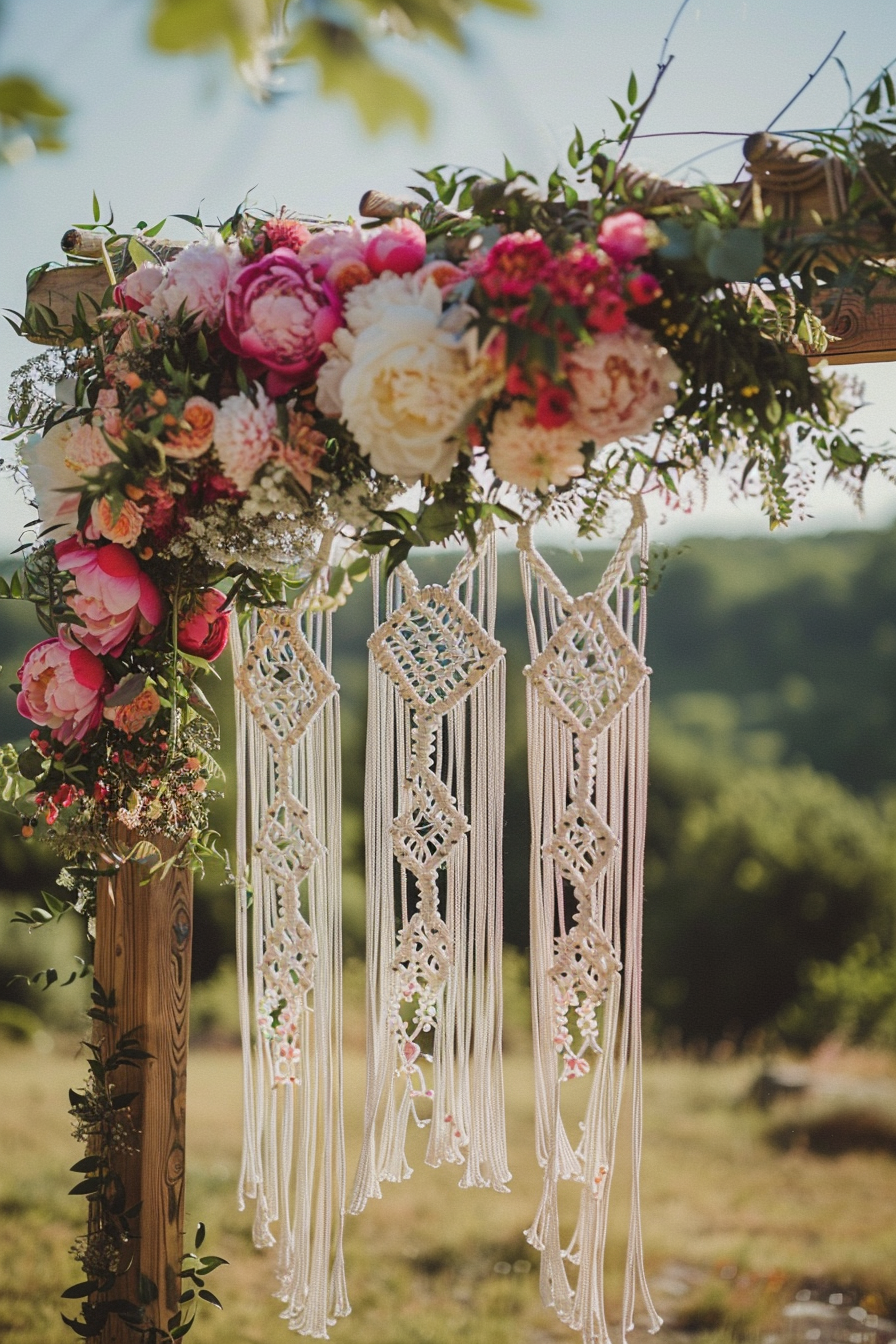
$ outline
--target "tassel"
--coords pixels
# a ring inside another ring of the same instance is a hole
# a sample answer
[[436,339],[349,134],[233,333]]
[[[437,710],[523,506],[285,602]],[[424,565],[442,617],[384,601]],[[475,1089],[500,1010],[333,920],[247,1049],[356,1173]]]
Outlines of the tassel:
[[[642,570],[647,563],[645,515],[641,497],[634,497],[631,524],[595,592],[573,600],[533,545],[528,524],[519,529],[519,545],[532,664],[526,669],[531,821],[531,965],[535,1061],[537,1158],[544,1169],[542,1200],[526,1238],[542,1253],[541,1298],[589,1344],[609,1344],[603,1277],[609,1203],[627,1062],[633,1079],[632,1134],[633,1186],[623,1302],[622,1338],[632,1329],[636,1296],[640,1291],[653,1332],[661,1325],[646,1284],[640,1223],[641,1082],[640,981],[649,680],[643,656],[646,627],[645,591],[636,603],[632,557],[640,536]],[[563,1121],[562,1097],[566,1085],[591,1073],[591,1088],[581,1141],[574,1149]],[[563,1249],[558,1202],[559,1181],[576,1179],[582,1186],[578,1220],[570,1243]],[[567,1269],[577,1265],[574,1288]]]
[[504,723],[504,651],[493,637],[497,579],[495,539],[489,534],[477,555],[467,553],[446,585],[421,588],[409,567],[402,564],[386,583],[386,611],[379,617],[380,571],[373,574],[375,628],[370,649],[365,827],[367,860],[367,1084],[363,1144],[350,1209],[360,1213],[369,1198],[381,1196],[381,1182],[407,1180],[406,1134],[410,1121],[429,1128],[425,1162],[465,1164],[460,1184],[508,1189],[501,1054],[502,838]]
[[311,613],[309,593],[300,606],[267,608],[249,617],[244,645],[237,616],[232,617],[237,733],[237,953],[244,1068],[244,1144],[238,1203],[256,1199],[255,1245],[274,1245],[273,1224],[280,1224],[277,1270],[285,1317],[294,1331],[317,1338],[327,1338],[327,1327],[349,1312],[342,1247],[345,1171],[342,1098],[341,791],[338,688],[331,675],[331,616]]

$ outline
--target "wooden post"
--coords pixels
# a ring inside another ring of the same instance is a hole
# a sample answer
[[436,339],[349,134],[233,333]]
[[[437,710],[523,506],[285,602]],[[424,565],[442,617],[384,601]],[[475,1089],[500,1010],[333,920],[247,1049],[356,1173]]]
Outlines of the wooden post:
[[[148,866],[127,862],[112,880],[100,880],[97,891],[95,974],[104,991],[115,995],[116,1037],[136,1030],[141,1047],[152,1056],[130,1070],[122,1089],[139,1092],[129,1111],[138,1132],[137,1151],[121,1153],[116,1164],[125,1183],[127,1208],[142,1204],[132,1262],[114,1290],[114,1296],[139,1303],[147,1279],[157,1286],[158,1299],[147,1307],[149,1319],[163,1328],[178,1308],[183,1250],[186,1086],[192,931],[193,884],[191,870],[173,867],[166,876],[148,878]],[[102,1344],[133,1344],[134,1332],[113,1316],[101,1336]],[[158,836],[153,841],[165,859],[174,851],[174,841]],[[122,851],[126,853],[137,838],[124,830],[118,838]]]

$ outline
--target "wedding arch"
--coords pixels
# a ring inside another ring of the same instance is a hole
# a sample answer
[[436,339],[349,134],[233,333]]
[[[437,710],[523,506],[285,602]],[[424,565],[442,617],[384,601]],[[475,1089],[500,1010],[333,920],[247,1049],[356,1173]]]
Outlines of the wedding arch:
[[[206,808],[219,783],[215,729],[201,681],[230,643],[238,733],[235,876],[246,1129],[239,1199],[256,1201],[255,1243],[277,1246],[279,1290],[291,1328],[320,1339],[350,1307],[341,1249],[343,1217],[410,1174],[404,1139],[410,1122],[428,1126],[427,1162],[457,1164],[461,1185],[507,1188],[501,1060],[501,869],[504,652],[495,637],[497,533],[515,531],[526,597],[531,662],[526,672],[532,829],[530,927],[537,1153],[545,1183],[526,1236],[542,1252],[542,1298],[588,1342],[608,1340],[602,1263],[626,1072],[630,1074],[633,1188],[621,1336],[639,1311],[658,1329],[644,1271],[640,1230],[640,935],[649,695],[645,494],[675,492],[720,467],[780,525],[818,468],[855,490],[892,461],[848,429],[852,400],[831,365],[896,357],[894,87],[886,74],[864,94],[846,127],[790,145],[762,133],[745,142],[746,182],[689,188],[640,173],[624,161],[640,106],[633,87],[620,141],[574,142],[545,186],[507,164],[502,178],[437,167],[411,199],[365,194],[358,224],[240,210],[187,245],[162,241],[163,223],[122,234],[99,217],[64,234],[68,265],[32,271],[20,334],[49,347],[14,378],[12,419],[39,514],[38,536],[2,596],[30,599],[48,635],[23,659],[18,706],[34,726],[27,751],[3,757],[3,796],[61,852],[70,901],[88,918],[95,947],[90,1080],[71,1101],[87,1155],[74,1166],[90,1207],[71,1328],[84,1338],[170,1340],[186,1334],[218,1259],[183,1251],[184,1146],[193,869],[216,850]],[[342,1131],[339,694],[330,666],[331,625],[350,586],[367,578],[372,596],[367,753],[367,1081],[362,1152],[354,1175],[347,1170]],[[596,590],[573,599],[534,545],[534,525],[563,517],[590,539],[623,511],[623,537]],[[464,547],[448,583],[421,585],[410,564],[413,549],[448,542]],[[590,1090],[581,1139],[564,1127],[564,1095],[576,1085]],[[561,1227],[558,1184],[581,1185],[577,1226]]]

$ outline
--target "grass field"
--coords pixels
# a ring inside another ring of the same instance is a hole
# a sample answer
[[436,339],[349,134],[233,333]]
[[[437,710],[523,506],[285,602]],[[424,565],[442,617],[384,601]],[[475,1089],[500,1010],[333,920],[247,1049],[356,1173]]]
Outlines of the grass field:
[[[869,1094],[886,1110],[896,1085],[896,1064],[863,1055],[818,1062],[816,1099],[782,1103],[766,1114],[743,1102],[760,1064],[758,1060],[653,1060],[647,1064],[644,1193],[647,1256],[663,1311],[676,1331],[687,1328],[693,1338],[771,1341],[782,1306],[808,1285],[815,1296],[838,1290],[871,1311],[889,1315],[896,1303],[896,1157],[885,1152],[847,1152],[835,1157],[818,1156],[804,1143],[786,1151],[768,1142],[773,1125],[787,1133],[826,1107],[847,1115]],[[430,1170],[417,1155],[415,1176],[347,1223],[347,1262],[353,1314],[334,1329],[333,1338],[348,1344],[540,1344],[576,1338],[539,1305],[536,1258],[521,1236],[537,1204],[539,1179],[534,1161],[530,1075],[526,1052],[518,1042],[508,1053],[506,1069],[513,1192],[509,1196],[457,1188],[457,1170]],[[58,1038],[52,1050],[6,1045],[0,1051],[0,1336],[21,1344],[51,1344],[73,1338],[59,1321],[59,1291],[79,1276],[67,1250],[81,1228],[83,1202],[67,1196],[69,1166],[80,1155],[69,1135],[66,1088],[80,1082],[86,1066],[73,1041]],[[272,1344],[290,1337],[272,1297],[272,1261],[250,1245],[251,1212],[237,1213],[234,1194],[240,1148],[239,1059],[234,1051],[196,1047],[190,1059],[188,1227],[200,1217],[209,1225],[205,1250],[229,1259],[210,1284],[226,1304],[223,1314],[208,1307],[190,1337],[200,1344]],[[350,1021],[347,1120],[350,1170],[358,1147],[362,1078],[359,1023]],[[620,1199],[610,1257],[610,1296],[619,1292],[625,1212]]]

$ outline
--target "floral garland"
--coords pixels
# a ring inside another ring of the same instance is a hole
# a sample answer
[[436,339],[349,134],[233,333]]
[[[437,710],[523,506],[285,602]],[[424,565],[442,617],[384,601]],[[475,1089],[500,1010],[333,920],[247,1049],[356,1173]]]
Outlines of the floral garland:
[[[25,432],[20,458],[36,500],[41,531],[22,571],[1,591],[33,600],[49,636],[27,654],[20,670],[19,711],[36,725],[17,768],[26,782],[5,790],[27,797],[26,835],[41,822],[67,858],[116,854],[118,829],[180,837],[195,854],[209,842],[206,805],[216,777],[214,725],[197,681],[227,644],[228,606],[271,603],[317,579],[320,536],[337,543],[327,600],[337,604],[383,548],[391,569],[414,547],[476,535],[484,519],[570,513],[584,537],[596,535],[612,499],[651,488],[673,498],[688,475],[699,481],[713,462],[735,467],[741,488],[754,479],[773,523],[788,519],[813,461],[856,486],[885,461],[841,429],[852,404],[842,384],[799,351],[824,346],[824,331],[808,303],[783,288],[779,266],[789,243],[769,220],[744,226],[731,202],[711,187],[695,203],[646,207],[641,190],[605,158],[606,140],[586,148],[578,134],[569,153],[575,182],[555,172],[544,190],[509,166],[503,181],[433,169],[417,203],[398,204],[385,224],[315,224],[243,211],[183,249],[152,254],[153,237],[111,235],[105,257],[118,245],[116,282],[89,316],[83,302],[65,331],[48,310],[30,311],[19,330],[57,340],[60,354],[40,357],[14,381],[12,423]],[[41,390],[54,359],[58,399]],[[396,498],[416,488],[413,507]]]

